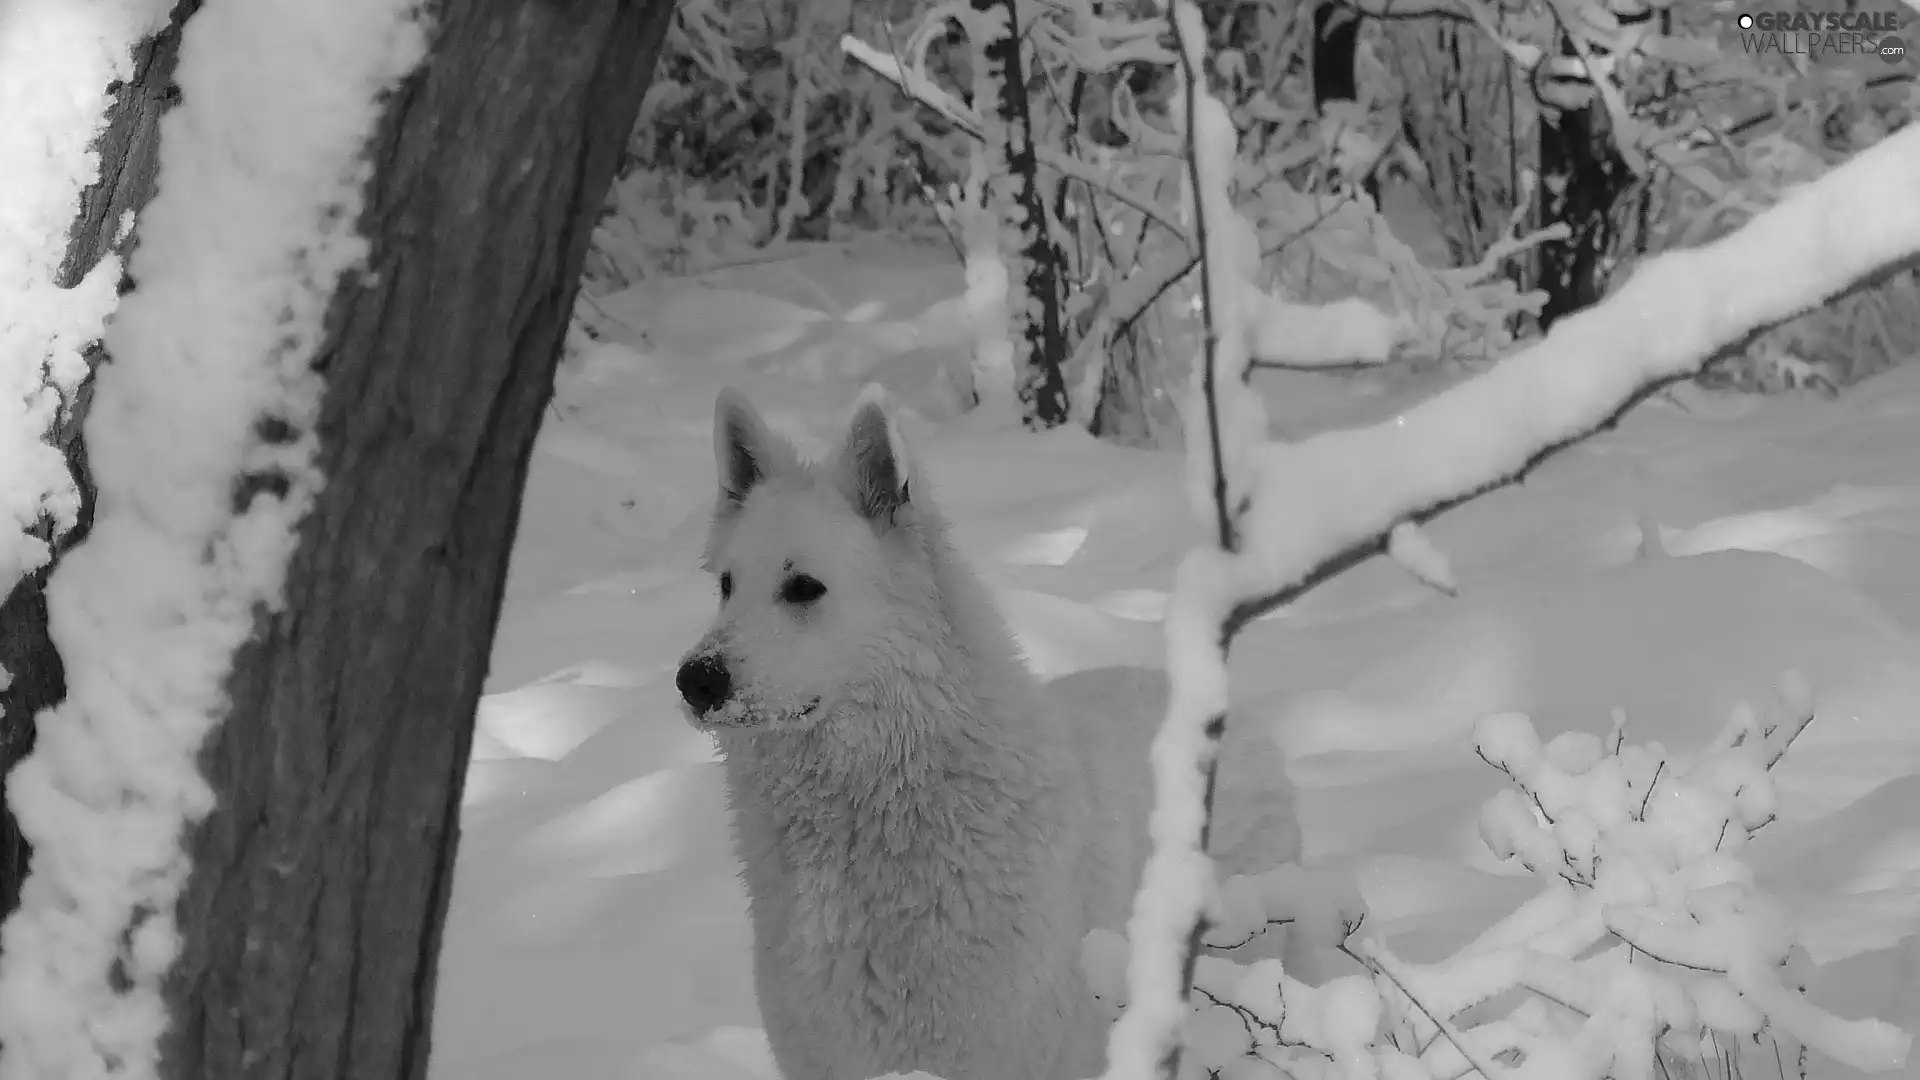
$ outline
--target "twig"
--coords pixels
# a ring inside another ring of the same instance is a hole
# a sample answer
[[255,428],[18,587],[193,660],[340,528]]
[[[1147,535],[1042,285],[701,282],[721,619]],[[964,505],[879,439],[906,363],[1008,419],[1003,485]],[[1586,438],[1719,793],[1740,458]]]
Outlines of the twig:
[[1393,969],[1399,964],[1384,947],[1373,941],[1361,944],[1360,955],[1371,961],[1368,965],[1371,969],[1388,979],[1414,1007],[1420,1011],[1469,1063],[1488,1080],[1494,1080],[1499,1074],[1493,1069],[1491,1060],[1485,1060],[1469,1048],[1465,1035],[1448,1020],[1444,1020],[1426,1006],[1411,990],[1401,975]]
[[1070,179],[1080,180],[1091,188],[1135,210],[1179,239],[1192,250],[1197,241],[1185,232],[1164,209],[1117,186],[1113,177],[1053,147],[1036,145],[1035,149],[1038,162]]
[[[850,57],[893,84],[910,99],[936,112],[963,134],[976,141],[985,142],[985,126],[979,117],[931,80],[911,70],[897,57],[887,56],[858,38],[848,34],[841,39],[841,49]],[[1164,209],[1119,187],[1113,178],[1054,148],[1036,144],[1034,148],[1039,163],[1067,178],[1081,181],[1094,190],[1128,206],[1167,230],[1191,248],[1194,242]]]
[[[1116,318],[1116,334],[1124,332],[1169,289],[1200,265],[1200,256],[1194,253],[1186,262],[1169,272],[1165,272],[1142,301],[1122,317]],[[1309,222],[1275,243],[1263,248],[1261,255],[1263,259],[1272,257],[1317,228],[1340,209],[1354,200],[1350,192],[1332,200]]]
[[[790,240],[803,203],[808,203],[805,194],[805,171],[810,106],[811,102],[810,83],[800,66],[796,64],[794,72],[793,98],[790,104],[788,118],[789,134],[787,191],[778,209],[775,233],[768,246]],[[802,8],[800,18],[804,21],[806,8]]]
[[1642,800],[1636,820],[1644,822],[1651,796],[1664,769],[1666,762],[1663,758],[1657,764]]
[[898,58],[886,55],[849,33],[841,38],[840,47],[847,56],[864,65],[881,77],[893,83],[912,100],[938,113],[965,134],[978,141],[985,141],[984,125],[980,118],[950,94],[926,77],[911,69]]
[[1273,927],[1290,925],[1296,921],[1293,917],[1268,919],[1259,927],[1253,930],[1242,940],[1228,944],[1207,943],[1207,948],[1217,951],[1229,951],[1244,947],[1265,934],[1267,930]]
[[1233,1001],[1220,998],[1203,988],[1196,988],[1194,992],[1213,1005],[1233,1012],[1240,1018],[1249,1035],[1257,1039],[1256,1028],[1267,1032],[1273,1040],[1272,1045],[1291,1049],[1308,1051],[1326,1058],[1330,1063],[1335,1058],[1330,1052],[1303,1042],[1285,1040],[1281,1035],[1281,1025],[1266,1020],[1248,1008]]
[[[1769,770],[1781,760],[1816,716],[1817,710],[1809,708],[1803,717],[1796,715],[1797,722],[1777,750],[1771,751],[1770,759],[1766,764]],[[1767,731],[1765,738],[1771,739],[1775,731]],[[1800,710],[1795,710],[1797,715]]]
[[1203,341],[1202,392],[1206,409],[1216,517],[1217,542],[1224,551],[1233,552],[1239,547],[1229,510],[1223,446],[1221,440],[1217,380],[1217,355],[1219,334],[1215,319],[1218,308],[1214,269],[1207,258],[1208,246],[1205,205],[1207,189],[1197,145],[1198,99],[1204,88],[1187,50],[1178,15],[1181,0],[1175,0],[1166,7],[1185,88],[1184,96],[1188,179],[1192,195],[1195,235],[1200,253],[1199,263],[1202,303],[1200,312]]
[[1672,959],[1647,949],[1627,936],[1609,927],[1609,931],[1631,949],[1644,954],[1655,961],[1698,972],[1725,975],[1726,971],[1722,968],[1692,964]]

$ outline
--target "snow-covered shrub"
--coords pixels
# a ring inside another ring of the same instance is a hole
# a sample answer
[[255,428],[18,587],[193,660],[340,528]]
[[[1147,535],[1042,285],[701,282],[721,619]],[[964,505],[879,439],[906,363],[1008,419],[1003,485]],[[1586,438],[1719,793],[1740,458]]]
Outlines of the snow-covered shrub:
[[[667,173],[704,187],[706,198],[738,204],[758,241],[824,237],[844,225],[927,228],[933,222],[918,179],[923,170],[944,166],[949,177],[957,163],[947,148],[960,144],[935,137],[916,113],[870,71],[842,59],[834,43],[849,30],[862,33],[909,17],[924,4],[906,0],[874,5],[841,0],[684,0],[679,6],[628,153],[636,167]],[[616,191],[612,205],[617,215],[630,194]],[[931,153],[938,163],[923,166],[918,155]]]
[[[1788,1062],[1804,1077],[1809,1050],[1869,1073],[1900,1067],[1912,1036],[1878,1020],[1846,1021],[1804,999],[1806,960],[1788,910],[1759,886],[1743,857],[1749,838],[1773,819],[1776,798],[1772,770],[1816,712],[1806,683],[1789,674],[1769,712],[1738,707],[1718,738],[1691,756],[1674,755],[1658,743],[1629,744],[1619,715],[1607,737],[1573,730],[1544,742],[1523,714],[1485,716],[1474,730],[1479,755],[1514,782],[1482,808],[1481,837],[1495,857],[1520,862],[1540,885],[1536,896],[1443,961],[1419,965],[1397,958],[1386,941],[1364,931],[1364,912],[1349,882],[1292,867],[1226,881],[1212,902],[1206,944],[1231,949],[1279,923],[1350,956],[1357,969],[1315,988],[1290,977],[1278,961],[1242,964],[1211,955],[1197,959],[1186,1025],[1182,1077],[1274,1078],[1369,1077],[1445,1080],[1470,1075],[1558,1080],[1649,1077],[1665,1064],[1674,1076],[1709,1058],[1735,1076]],[[1126,942],[1116,934],[1091,935],[1084,955],[1096,992],[1117,1010],[1125,1005]]]
[[1452,266],[1432,266],[1399,236],[1368,201],[1304,193],[1287,183],[1268,180],[1259,185],[1257,213],[1265,234],[1299,239],[1274,249],[1268,260],[1270,277],[1290,295],[1319,303],[1359,295],[1396,314],[1407,327],[1399,353],[1406,361],[1489,361],[1504,353],[1514,340],[1515,315],[1537,312],[1544,295],[1520,290],[1509,271],[1512,263],[1538,244],[1564,236],[1563,227],[1526,233],[1519,214],[1506,221],[1504,230],[1474,262]]

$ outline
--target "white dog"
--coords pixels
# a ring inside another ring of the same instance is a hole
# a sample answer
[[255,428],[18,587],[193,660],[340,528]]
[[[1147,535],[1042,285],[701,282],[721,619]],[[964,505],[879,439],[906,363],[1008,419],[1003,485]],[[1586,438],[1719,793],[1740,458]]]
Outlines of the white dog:
[[[718,620],[683,662],[676,681],[695,724],[714,733],[724,756],[736,845],[750,899],[758,999],[775,1059],[788,1080],[858,1080],[895,1071],[925,1070],[948,1080],[1076,1080],[1102,1071],[1107,1021],[1085,982],[1080,960],[1083,936],[1096,927],[1123,930],[1149,842],[1145,826],[1153,795],[1147,747],[1167,701],[1163,676],[1130,668],[1085,672],[1043,685],[1027,670],[985,589],[955,553],[923,478],[912,474],[896,428],[877,401],[862,401],[834,458],[807,465],[735,391],[724,391],[717,400],[715,434],[721,488],[705,557],[721,591]],[[1276,747],[1251,733],[1224,749],[1213,845],[1223,873],[1265,869],[1298,856],[1299,838]]]

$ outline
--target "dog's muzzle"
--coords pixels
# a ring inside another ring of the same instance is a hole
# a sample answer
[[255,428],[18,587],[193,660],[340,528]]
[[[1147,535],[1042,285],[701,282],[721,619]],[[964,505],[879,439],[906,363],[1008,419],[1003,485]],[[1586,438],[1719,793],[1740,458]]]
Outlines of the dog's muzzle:
[[[761,718],[735,697],[731,674],[722,656],[716,653],[700,653],[683,662],[676,675],[676,686],[689,709],[702,725],[723,726],[749,726]],[[816,696],[801,708],[778,718],[778,722],[793,722],[808,719],[822,702]]]

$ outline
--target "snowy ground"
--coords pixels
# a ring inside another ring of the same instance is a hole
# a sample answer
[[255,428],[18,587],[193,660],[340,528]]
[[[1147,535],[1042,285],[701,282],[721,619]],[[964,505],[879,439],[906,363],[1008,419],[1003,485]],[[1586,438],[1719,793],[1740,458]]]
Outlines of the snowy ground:
[[[1475,835],[1478,804],[1500,786],[1471,750],[1470,724],[1485,711],[1526,710],[1544,735],[1575,727],[1604,733],[1612,706],[1627,710],[1630,738],[1692,748],[1721,726],[1735,701],[1763,704],[1778,673],[1795,667],[1813,682],[1821,712],[1781,766],[1782,818],[1758,836],[1752,858],[1766,882],[1795,905],[1818,970],[1813,996],[1844,1015],[1920,1021],[1920,572],[1920,365],[1860,385],[1839,403],[1678,395],[1652,400],[1612,431],[1435,523],[1429,533],[1450,552],[1461,596],[1447,600],[1376,559],[1248,631],[1235,647],[1236,723],[1276,724],[1291,758],[1310,858],[1354,861],[1375,925],[1413,959],[1433,958],[1523,900],[1531,886],[1491,865]],[[567,373],[537,452],[468,788],[460,863],[438,993],[434,1071],[439,1080],[772,1077],[754,1010],[743,894],[731,863],[719,773],[709,743],[676,713],[671,668],[711,618],[715,594],[695,555],[710,497],[712,393],[727,382],[745,387],[776,424],[824,439],[873,363],[897,386],[952,353],[944,342],[906,336],[899,322],[959,289],[959,271],[943,253],[870,246],[833,249],[620,295],[607,308],[637,330]],[[1012,438],[960,424],[924,433],[925,459],[965,551],[996,589],[1035,666],[1051,674],[1107,663],[1159,664],[1157,612],[1173,564],[1189,542],[1175,456],[1120,450],[1072,435]],[[1263,386],[1287,432],[1380,419],[1437,388],[1430,380],[1387,375],[1362,384],[1304,375]],[[1637,555],[1655,527],[1667,555]]]

